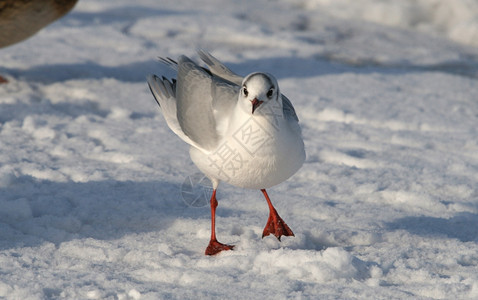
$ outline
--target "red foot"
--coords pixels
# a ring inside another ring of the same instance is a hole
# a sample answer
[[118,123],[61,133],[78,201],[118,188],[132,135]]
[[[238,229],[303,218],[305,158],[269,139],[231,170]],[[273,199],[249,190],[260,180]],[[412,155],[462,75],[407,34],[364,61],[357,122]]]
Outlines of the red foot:
[[224,244],[221,243],[216,240],[211,240],[205,252],[206,255],[215,255],[222,251],[227,250],[232,250],[234,247],[234,245],[230,245]]
[[263,232],[262,238],[271,234],[275,235],[280,242],[281,236],[295,236],[291,229],[288,226],[277,213],[274,209],[273,211],[271,211],[266,225]]
[[0,84],[3,84],[8,83],[8,80],[5,78],[1,76],[0,77]]
[[280,241],[281,236],[294,236],[294,233],[292,231],[279,215],[273,206],[267,193],[265,189],[261,189],[261,190],[265,197],[269,207],[270,214],[266,225],[264,229],[262,238],[271,234],[271,233],[275,235],[278,239]]

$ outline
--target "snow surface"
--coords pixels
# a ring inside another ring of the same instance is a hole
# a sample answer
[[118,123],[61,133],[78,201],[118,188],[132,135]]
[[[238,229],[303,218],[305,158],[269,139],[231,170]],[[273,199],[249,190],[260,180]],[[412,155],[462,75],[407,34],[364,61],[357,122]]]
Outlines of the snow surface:
[[[0,299],[313,299],[478,299],[478,128],[478,49],[473,46],[476,41],[477,1],[321,1],[317,0],[245,1],[170,1],[82,0],[70,14],[25,42],[0,50],[0,73],[11,81],[0,89]],[[222,185],[218,192],[218,237],[222,242],[236,244],[235,250],[212,257],[202,255],[210,235],[210,214],[208,206],[187,204],[180,187],[198,171],[189,159],[187,147],[167,127],[144,81],[148,74],[173,74],[156,61],[156,57],[186,54],[197,59],[196,48],[206,48],[240,74],[261,70],[276,74],[282,91],[294,104],[302,125],[308,160],[296,175],[268,192],[277,209],[297,237],[284,237],[280,244],[274,237],[260,238],[269,211],[261,193]],[[461,31],[455,21],[468,19],[470,32]],[[454,38],[455,30],[472,40]],[[444,6],[453,8],[446,17]]]
[[474,0],[402,0],[398,1],[392,0],[361,0],[357,1],[345,0],[307,0],[303,3],[309,8],[320,9],[324,9],[331,15],[343,18],[351,18],[365,20],[382,24],[414,29],[425,32],[445,36],[455,41],[467,44],[478,46],[478,1]]

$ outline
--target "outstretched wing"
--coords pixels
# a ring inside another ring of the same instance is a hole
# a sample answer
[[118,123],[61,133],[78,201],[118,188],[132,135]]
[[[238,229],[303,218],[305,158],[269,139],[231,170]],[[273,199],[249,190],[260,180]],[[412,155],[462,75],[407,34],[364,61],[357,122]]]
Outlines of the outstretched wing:
[[193,141],[199,145],[205,150],[210,151],[217,147],[221,138],[221,129],[218,125],[223,125],[222,120],[230,117],[233,108],[237,100],[237,95],[238,87],[228,83],[220,78],[209,73],[185,56],[181,56],[178,60],[178,74],[176,88],[177,112],[177,120],[183,132]]
[[169,128],[184,141],[189,144],[197,147],[198,145],[194,142],[183,132],[179,123],[177,119],[176,96],[176,80],[173,79],[172,82],[165,78],[160,78],[155,75],[150,75],[147,79],[149,87],[156,101],[160,107],[163,115]]
[[217,59],[205,50],[197,50],[200,57],[204,62],[209,67],[211,72],[215,75],[224,79],[236,85],[240,86],[242,83],[243,77],[233,72]]

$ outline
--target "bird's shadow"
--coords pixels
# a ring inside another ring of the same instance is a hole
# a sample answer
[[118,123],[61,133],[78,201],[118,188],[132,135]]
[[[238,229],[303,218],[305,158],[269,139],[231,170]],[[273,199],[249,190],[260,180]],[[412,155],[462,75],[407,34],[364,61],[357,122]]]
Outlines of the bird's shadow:
[[0,249],[9,249],[18,247],[33,246],[41,244],[47,241],[57,245],[75,239],[92,238],[102,240],[109,240],[116,239],[128,234],[135,233],[159,231],[167,229],[174,220],[181,216],[193,218],[202,218],[208,214],[203,211],[188,209],[187,205],[181,200],[178,184],[165,181],[155,181],[143,182],[108,180],[104,181],[72,182],[58,182],[46,180],[40,180],[25,175],[16,177],[12,174],[11,178],[2,178],[0,189]]

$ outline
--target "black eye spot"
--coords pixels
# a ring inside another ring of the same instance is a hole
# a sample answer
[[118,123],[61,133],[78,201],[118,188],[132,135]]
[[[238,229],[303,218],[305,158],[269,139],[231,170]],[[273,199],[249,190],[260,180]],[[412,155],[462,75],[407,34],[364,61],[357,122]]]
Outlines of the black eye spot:
[[248,94],[248,91],[246,87],[244,85],[243,89],[243,93],[247,98]]
[[270,98],[272,97],[274,91],[272,87],[270,90],[269,88],[269,91],[267,93],[267,97]]

